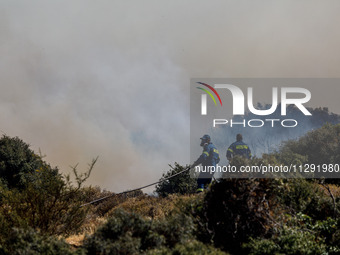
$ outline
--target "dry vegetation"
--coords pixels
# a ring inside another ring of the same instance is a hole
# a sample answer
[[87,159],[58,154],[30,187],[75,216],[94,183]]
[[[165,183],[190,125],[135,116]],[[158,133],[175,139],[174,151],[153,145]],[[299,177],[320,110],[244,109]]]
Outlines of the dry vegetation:
[[[72,235],[66,238],[66,241],[70,244],[76,246],[81,246],[86,236],[90,236],[101,226],[107,222],[107,219],[111,217],[117,209],[122,209],[128,212],[136,213],[147,219],[160,219],[164,218],[187,202],[196,197],[202,197],[202,194],[183,195],[173,194],[163,198],[163,197],[150,196],[146,194],[138,193],[137,196],[130,197],[117,195],[94,205],[88,205],[89,211],[83,224],[78,234]],[[100,192],[99,186],[95,188],[98,197],[94,199],[106,196],[109,192],[106,191]],[[110,209],[102,216],[103,208]],[[93,189],[92,186],[88,189]]]
[[[253,178],[235,179],[227,178],[213,183],[206,192],[199,194],[192,194],[195,184],[190,177],[183,174],[157,185],[156,190],[160,196],[149,196],[140,191],[123,194],[115,194],[109,191],[103,191],[98,187],[82,187],[96,161],[93,161],[88,172],[79,175],[75,168],[76,184],[72,183],[69,176],[62,175],[57,168],[53,168],[18,138],[4,136],[0,141],[0,254],[147,254],[236,254],[340,254],[340,179],[257,179]],[[326,160],[334,164],[340,162],[340,125],[327,125],[297,140],[287,142],[279,151],[261,158],[255,158],[242,162],[242,158],[238,158],[240,165],[261,163],[284,164],[294,162],[318,164],[320,160]],[[187,168],[176,163],[162,178],[166,178]],[[85,206],[80,206],[103,197],[108,198]]]

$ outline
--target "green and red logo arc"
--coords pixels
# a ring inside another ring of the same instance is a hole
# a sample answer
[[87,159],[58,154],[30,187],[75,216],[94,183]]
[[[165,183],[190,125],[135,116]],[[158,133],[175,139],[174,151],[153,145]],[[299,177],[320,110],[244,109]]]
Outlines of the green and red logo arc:
[[[217,97],[222,107],[222,102],[220,97],[216,90],[211,86],[205,83],[199,82],[197,82],[197,83],[206,87],[210,89]],[[211,97],[215,104],[216,105],[217,105],[216,101],[214,97],[210,91],[204,88],[198,87],[196,88],[202,90],[205,92]]]

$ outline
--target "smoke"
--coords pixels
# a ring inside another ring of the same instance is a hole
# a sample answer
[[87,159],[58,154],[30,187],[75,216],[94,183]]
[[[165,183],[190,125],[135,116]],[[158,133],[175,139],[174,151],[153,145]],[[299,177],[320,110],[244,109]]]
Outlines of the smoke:
[[[337,7],[340,3],[336,1],[321,2],[317,1],[185,1],[160,2],[156,1],[105,1],[101,2],[85,1],[20,1],[3,1],[0,13],[0,88],[0,131],[12,136],[18,136],[47,155],[46,160],[66,172],[70,171],[69,166],[80,162],[79,170],[86,169],[86,164],[98,155],[99,159],[89,183],[115,191],[131,188],[157,180],[169,168],[167,164],[177,161],[181,164],[189,163],[189,78],[196,77],[338,77],[339,58],[337,49],[340,42],[339,38]],[[334,111],[338,105],[325,105]]]

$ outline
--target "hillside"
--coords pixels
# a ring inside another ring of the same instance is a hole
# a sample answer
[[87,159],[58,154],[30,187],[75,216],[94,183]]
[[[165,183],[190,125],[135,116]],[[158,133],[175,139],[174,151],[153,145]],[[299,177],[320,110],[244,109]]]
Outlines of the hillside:
[[[280,178],[266,179],[234,179],[226,178],[213,183],[206,192],[192,195],[194,182],[190,182],[187,173],[160,184],[155,188],[160,196],[151,196],[138,191],[120,195],[105,191],[98,187],[85,186],[87,178],[95,166],[96,160],[91,163],[87,172],[81,174],[74,168],[76,182],[72,183],[69,176],[62,175],[57,168],[53,168],[20,139],[3,136],[0,140],[0,172],[1,176],[0,191],[0,223],[2,227],[0,231],[0,254],[7,254],[340,254],[339,208],[340,194],[339,179],[319,179],[314,176],[309,179],[300,178],[284,179]],[[287,164],[293,162],[301,164],[339,164],[340,146],[340,125],[328,124],[320,128],[309,132],[297,140],[286,141],[277,151],[239,164],[257,164],[261,162],[270,162],[274,164]],[[163,178],[186,168],[176,163]],[[106,196],[110,198],[85,206],[81,205]]]

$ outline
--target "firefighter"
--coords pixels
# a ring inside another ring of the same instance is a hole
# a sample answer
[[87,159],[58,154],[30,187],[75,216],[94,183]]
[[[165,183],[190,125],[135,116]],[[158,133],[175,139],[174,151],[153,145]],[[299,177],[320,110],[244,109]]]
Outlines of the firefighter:
[[242,141],[243,139],[242,135],[241,134],[237,134],[236,138],[236,142],[232,143],[229,147],[227,151],[226,156],[229,161],[231,161],[234,156],[239,155],[244,157],[248,159],[250,159],[252,155],[250,149],[248,145]]
[[[196,160],[192,166],[193,168],[198,165],[201,164],[203,169],[205,168],[206,169],[211,166],[215,168],[217,163],[220,161],[219,154],[219,153],[215,146],[211,143],[211,139],[209,135],[205,134],[201,139],[200,137],[201,141],[200,146],[203,147],[203,151],[199,158]],[[197,182],[197,192],[203,192],[205,188],[209,185],[212,179],[214,173],[211,173],[211,171],[201,171],[198,177]]]

